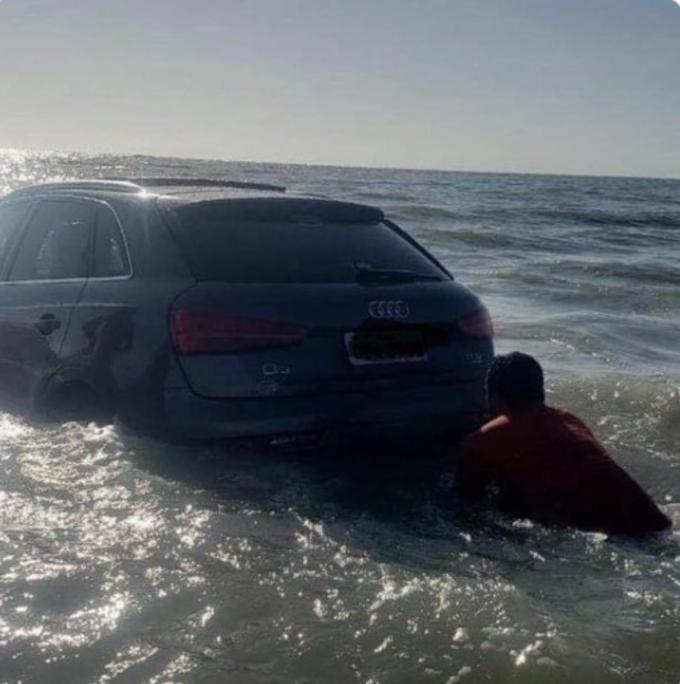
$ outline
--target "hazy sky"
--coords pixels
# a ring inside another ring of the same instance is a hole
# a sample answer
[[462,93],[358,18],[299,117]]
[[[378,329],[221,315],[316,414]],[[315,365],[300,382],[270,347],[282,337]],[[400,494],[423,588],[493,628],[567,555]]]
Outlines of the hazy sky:
[[229,159],[383,166],[669,176],[680,177],[680,6],[673,0],[0,0],[0,147],[140,153]]

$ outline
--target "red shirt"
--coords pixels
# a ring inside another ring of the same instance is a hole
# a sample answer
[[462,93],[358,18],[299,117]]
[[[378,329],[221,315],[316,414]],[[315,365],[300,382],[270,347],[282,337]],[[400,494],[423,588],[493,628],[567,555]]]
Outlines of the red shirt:
[[462,491],[473,495],[493,490],[501,507],[519,514],[550,522],[562,522],[586,529],[635,534],[662,530],[670,526],[670,521],[634,480],[613,460],[584,423],[571,413],[543,405],[537,405],[516,414],[504,414],[486,424],[465,441],[457,466],[456,482]]

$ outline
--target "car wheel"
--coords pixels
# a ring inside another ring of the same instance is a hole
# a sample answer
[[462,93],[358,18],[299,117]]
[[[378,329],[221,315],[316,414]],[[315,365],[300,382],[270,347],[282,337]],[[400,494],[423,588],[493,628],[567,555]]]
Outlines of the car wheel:
[[58,422],[79,421],[94,422],[99,425],[105,425],[111,423],[114,417],[111,406],[90,387],[84,383],[76,382],[59,383],[53,388],[48,387],[39,406],[39,415],[49,422]]

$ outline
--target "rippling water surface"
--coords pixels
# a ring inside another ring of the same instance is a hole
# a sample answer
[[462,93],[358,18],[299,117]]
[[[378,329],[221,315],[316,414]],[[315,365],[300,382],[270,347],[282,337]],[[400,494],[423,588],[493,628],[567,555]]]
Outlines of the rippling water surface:
[[369,170],[206,162],[166,159],[0,152],[0,191],[30,181],[78,176],[187,174],[281,182],[293,189],[378,204],[438,255],[460,281],[476,290],[490,307],[496,323],[499,350],[522,349],[538,355],[547,369],[551,402],[570,407],[589,421],[620,462],[644,484],[675,520],[674,532],[646,543],[543,527],[464,507],[453,499],[447,480],[436,480],[406,464],[363,465],[357,459],[176,448],[121,434],[113,427],[32,425],[20,417],[0,413],[0,681],[47,682],[480,682],[680,682],[680,181],[672,181]]

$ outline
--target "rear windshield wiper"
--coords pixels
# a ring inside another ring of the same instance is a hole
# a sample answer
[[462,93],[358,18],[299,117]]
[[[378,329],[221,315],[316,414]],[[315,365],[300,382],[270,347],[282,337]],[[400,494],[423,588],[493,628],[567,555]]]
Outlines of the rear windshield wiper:
[[379,283],[406,282],[438,282],[444,279],[440,276],[432,273],[424,273],[408,269],[375,268],[368,264],[362,264],[355,264],[357,282]]

